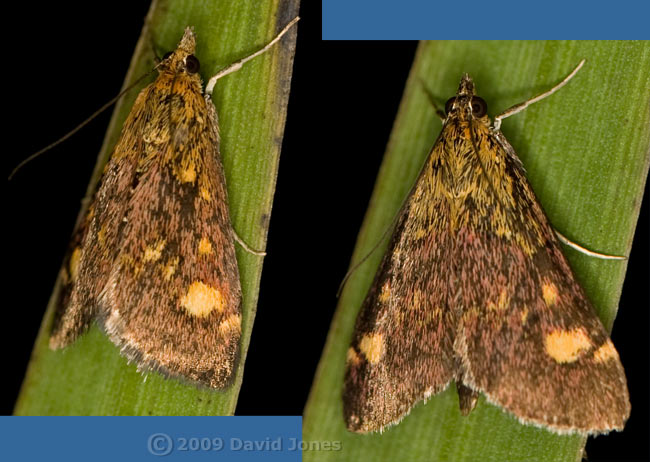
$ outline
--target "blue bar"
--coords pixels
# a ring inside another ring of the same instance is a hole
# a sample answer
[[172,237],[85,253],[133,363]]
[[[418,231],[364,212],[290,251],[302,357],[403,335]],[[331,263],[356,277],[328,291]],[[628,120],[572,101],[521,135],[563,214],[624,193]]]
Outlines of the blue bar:
[[0,452],[0,460],[32,461],[63,460],[70,462],[81,461],[112,462],[129,460],[204,461],[301,461],[302,417],[283,417],[0,417],[0,430],[2,445]]
[[322,0],[322,38],[326,40],[340,39],[351,40],[408,39],[412,40],[435,39],[646,39],[650,36],[648,21],[650,14],[650,2],[646,0],[546,0],[539,2],[519,0]]

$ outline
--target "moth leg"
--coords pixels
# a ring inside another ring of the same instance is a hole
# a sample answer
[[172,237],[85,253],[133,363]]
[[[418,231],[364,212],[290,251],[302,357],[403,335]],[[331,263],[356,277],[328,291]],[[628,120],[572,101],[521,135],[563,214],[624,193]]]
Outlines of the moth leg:
[[259,256],[265,256],[267,252],[252,249],[244,240],[240,238],[240,237],[234,229],[232,230],[234,239],[238,242],[243,249],[249,253]]
[[576,74],[584,64],[585,60],[583,59],[570,74],[566,76],[563,80],[549,90],[521,103],[515,105],[507,109],[499,115],[494,118],[493,130],[499,130],[502,120],[519,112],[525,109],[530,105],[541,100],[554,93],[568,83]]
[[590,250],[570,240],[558,231],[554,230],[556,235],[561,242],[570,247],[588,256],[606,260],[625,260],[628,258],[624,256],[610,255],[601,253]]
[[274,37],[269,43],[259,50],[252,54],[237,61],[236,61],[220,71],[209,79],[205,91],[206,95],[211,95],[217,80],[223,77],[238,70],[247,62],[264,53],[283,37],[299,19],[299,17],[296,17],[286,25],[279,34]]
[[[236,61],[220,71],[209,79],[205,89],[205,94],[206,100],[210,100],[210,98],[217,81],[221,78],[238,70],[247,62],[264,53],[268,50],[283,37],[300,18],[296,17],[291,21],[267,44],[259,50],[248,56]],[[265,256],[266,252],[253,249],[245,243],[233,228],[233,237],[241,246],[246,251],[254,255]]]

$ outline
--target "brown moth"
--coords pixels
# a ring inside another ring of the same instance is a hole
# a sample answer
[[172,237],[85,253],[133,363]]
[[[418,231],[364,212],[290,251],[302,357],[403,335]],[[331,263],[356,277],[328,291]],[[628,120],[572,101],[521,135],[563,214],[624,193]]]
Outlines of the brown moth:
[[159,77],[138,95],[102,177],[86,218],[73,241],[74,248],[63,273],[65,287],[50,339],[50,348],[62,348],[74,342],[95,320],[128,359],[135,362],[140,370],[152,370],[211,388],[223,389],[232,382],[239,357],[242,295],[233,239],[237,239],[230,222],[226,184],[220,156],[217,115],[210,95],[217,79],[239,69],[242,64],[264,52],[281,38],[299,18],[295,18],[263,49],[229,66],[211,79],[203,93],[193,31],[188,27],[175,51],[167,55],[157,67]]
[[577,72],[582,63],[562,83],[542,95],[515,106],[490,122],[485,101],[476,95],[471,77],[463,76],[456,96],[447,101],[443,128],[415,184],[398,215],[392,238],[360,311],[348,353],[343,399],[345,420],[348,430],[361,433],[379,431],[400,421],[415,404],[446,389],[453,380],[457,386],[461,414],[468,415],[476,405],[479,393],[523,423],[540,426],[557,433],[597,434],[622,429],[631,409],[625,375],[616,349],[565,259],[556,235],[527,180],[520,160],[499,129],[501,120],[557,90]]

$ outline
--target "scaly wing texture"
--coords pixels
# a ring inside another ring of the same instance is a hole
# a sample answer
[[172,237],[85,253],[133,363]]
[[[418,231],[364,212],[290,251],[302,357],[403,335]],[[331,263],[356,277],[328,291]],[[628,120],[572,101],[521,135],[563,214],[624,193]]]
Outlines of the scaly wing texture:
[[71,251],[65,270],[65,284],[50,340],[50,347],[55,348],[62,348],[74,342],[78,336],[85,332],[96,315],[96,301],[108,278],[117,252],[128,200],[132,193],[132,185],[136,176],[138,154],[144,150],[144,142],[142,138],[135,135],[141,132],[146,122],[151,116],[151,108],[142,102],[148,98],[153,86],[149,86],[140,93],[126,121],[120,138],[109,161],[104,169],[100,185],[85,219],[75,237],[79,241]]
[[72,293],[65,291],[61,299],[69,302],[58,318],[49,343],[54,348],[63,347],[75,340],[95,318],[126,356],[137,363],[140,369],[151,369],[213,388],[224,388],[230,385],[238,358],[241,329],[241,291],[223,171],[218,150],[219,141],[216,111],[209,97],[203,97],[200,76],[187,68],[194,50],[194,35],[187,29],[178,49],[158,66],[159,78],[140,93],[124,126],[121,137],[105,170],[82,230],[81,245],[71,253],[69,268],[64,274]]
[[[111,338],[129,358],[135,360],[140,368],[156,370],[214,388],[225,388],[230,384],[238,357],[241,328],[241,292],[223,171],[219,157],[216,115],[212,102],[201,97],[200,88],[189,88],[197,83],[183,75],[169,75],[167,79],[159,77],[155,90],[160,94],[151,96],[160,105],[144,129],[145,150],[138,163],[139,178],[128,204],[121,243],[106,285],[100,296],[100,320]],[[168,123],[159,123],[155,117],[168,118]]]
[[[515,153],[500,133],[491,133],[487,117],[473,120],[462,117],[449,117],[414,188],[401,211],[393,237],[372,286],[362,306],[348,353],[344,395],[344,413],[348,429],[358,432],[377,431],[400,420],[415,403],[444,389],[452,378],[478,392],[527,423],[548,426],[560,432],[577,431],[597,433],[621,427],[630,412],[624,373],[616,350],[564,258],[552,228],[533,193]],[[470,412],[473,402],[468,395],[464,412]]]
[[353,340],[348,352],[344,396],[344,413],[348,429],[357,432],[377,431],[397,422],[408,413],[413,404],[444,389],[454,376],[453,339],[455,320],[447,304],[449,286],[447,278],[450,262],[449,253],[449,204],[446,198],[447,171],[441,163],[447,147],[438,142],[429,157],[420,177],[400,213],[393,236],[372,286],[362,306],[356,325]]
[[461,310],[455,348],[462,361],[462,382],[470,388],[484,393],[488,400],[502,407],[524,422],[550,427],[559,432],[577,431],[599,433],[622,428],[630,410],[625,375],[617,353],[600,321],[574,276],[559,246],[557,239],[526,178],[514,151],[501,134],[489,132],[487,117],[459,125],[460,138],[473,147],[473,156],[459,159],[465,172],[463,189],[468,192],[461,206],[453,268],[458,280],[458,305]]

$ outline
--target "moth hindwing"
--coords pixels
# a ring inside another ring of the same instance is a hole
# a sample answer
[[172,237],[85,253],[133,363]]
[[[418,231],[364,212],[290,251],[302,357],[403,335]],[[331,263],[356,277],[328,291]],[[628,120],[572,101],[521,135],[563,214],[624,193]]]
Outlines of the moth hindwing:
[[203,93],[198,60],[194,57],[195,39],[193,32],[188,28],[177,48],[158,65],[159,77],[139,94],[125,122],[118,142],[104,171],[81,232],[80,245],[73,251],[66,271],[67,290],[61,300],[66,302],[57,316],[50,340],[51,348],[61,348],[72,343],[95,319],[125,356],[144,370],[153,370],[211,388],[222,389],[231,384],[238,359],[241,328],[241,291],[224,175],[219,153],[219,139],[216,112],[210,96]]
[[343,399],[345,423],[351,432],[376,432],[400,421],[416,403],[444,390],[453,380],[457,385],[461,413],[468,415],[476,404],[479,392],[523,423],[538,425],[558,433],[604,433],[614,429],[622,429],[630,411],[626,379],[617,351],[562,254],[558,239],[527,180],[521,163],[498,127],[488,120],[486,103],[474,93],[473,81],[466,74],[461,80],[457,95],[447,102],[443,128],[415,184],[398,215],[390,243],[358,315],[347,359]]

